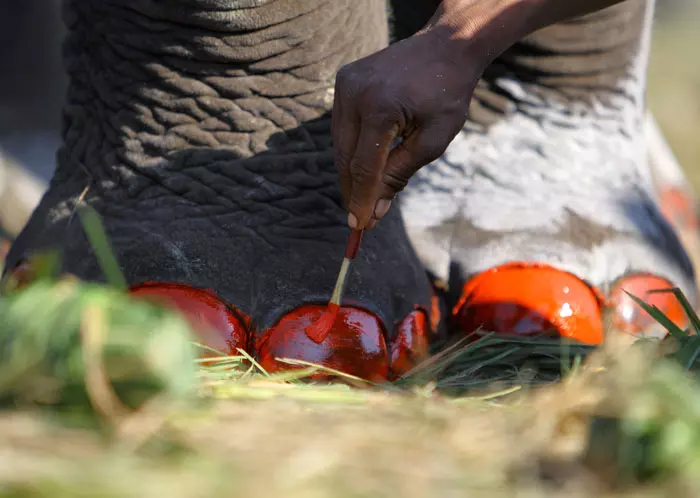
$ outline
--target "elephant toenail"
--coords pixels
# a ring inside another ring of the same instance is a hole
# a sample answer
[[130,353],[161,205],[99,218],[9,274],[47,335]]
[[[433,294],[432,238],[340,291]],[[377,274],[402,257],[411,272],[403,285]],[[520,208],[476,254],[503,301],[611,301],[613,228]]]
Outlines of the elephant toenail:
[[697,229],[699,225],[695,210],[694,201],[692,194],[676,187],[671,187],[662,191],[660,195],[660,206],[662,213],[672,225],[685,229]]
[[453,309],[453,318],[456,326],[465,334],[469,334],[481,328],[484,332],[494,332],[507,335],[526,336],[545,335],[566,337],[583,343],[598,344],[603,340],[603,329],[601,311],[602,298],[591,287],[574,275],[547,265],[515,262],[495,267],[478,274],[465,284],[460,300]]
[[429,338],[430,333],[428,321],[425,312],[421,310],[414,310],[398,325],[394,338],[391,342],[390,349],[390,371],[393,379],[399,378],[407,373],[415,367],[428,356]]
[[[321,317],[326,307],[319,305],[305,305],[287,314],[275,325],[263,333],[259,342],[258,352],[259,362],[266,371],[273,372],[295,368],[280,360],[284,358],[309,362],[349,374],[372,382],[385,382],[389,375],[389,361],[383,326],[378,317],[367,311],[352,307],[341,307],[331,331],[322,343],[318,344],[308,338],[304,330]],[[316,380],[332,378],[333,375],[320,373],[312,377]]]
[[3,279],[4,285],[4,290],[18,290],[30,284],[35,280],[36,276],[31,264],[27,261],[23,260],[12,268]]
[[0,262],[4,262],[6,259],[12,244],[10,240],[0,236]]
[[627,293],[631,294],[645,302],[658,308],[674,323],[683,329],[688,323],[688,319],[680,302],[672,292],[651,292],[656,290],[671,289],[675,287],[667,280],[657,276],[646,274],[636,274],[623,277],[614,285],[610,294],[610,305],[613,311],[613,324],[616,329],[631,334],[646,336],[661,336],[666,335],[665,329],[651,316],[644,311]]
[[[177,309],[182,312],[197,335],[196,339],[205,346],[225,355],[239,355],[238,348],[246,349],[248,345],[248,329],[245,323],[245,317],[228,306],[212,292],[180,284],[150,282],[135,286],[130,289],[131,295]],[[216,352],[208,350],[203,350],[200,357],[213,357],[218,356]]]

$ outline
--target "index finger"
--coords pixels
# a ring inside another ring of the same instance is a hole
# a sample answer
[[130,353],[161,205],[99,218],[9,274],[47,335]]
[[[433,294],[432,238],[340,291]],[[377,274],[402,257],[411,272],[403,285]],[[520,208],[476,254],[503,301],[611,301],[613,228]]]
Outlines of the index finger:
[[352,228],[365,228],[372,218],[376,203],[382,191],[382,180],[384,171],[394,140],[398,133],[398,126],[387,121],[378,121],[363,119],[361,123],[359,136],[349,168],[352,183],[348,208],[357,221],[357,226]]

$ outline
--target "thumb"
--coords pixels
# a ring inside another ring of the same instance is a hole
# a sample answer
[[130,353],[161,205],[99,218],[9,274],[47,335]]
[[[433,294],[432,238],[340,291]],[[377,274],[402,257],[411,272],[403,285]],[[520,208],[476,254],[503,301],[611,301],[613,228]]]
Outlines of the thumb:
[[403,190],[416,172],[425,165],[437,159],[443,154],[450,142],[438,142],[433,137],[441,135],[436,127],[429,127],[413,133],[395,147],[388,157],[381,181],[381,189],[374,213],[374,218],[380,220],[388,210],[387,203],[381,201],[391,201],[397,194]]

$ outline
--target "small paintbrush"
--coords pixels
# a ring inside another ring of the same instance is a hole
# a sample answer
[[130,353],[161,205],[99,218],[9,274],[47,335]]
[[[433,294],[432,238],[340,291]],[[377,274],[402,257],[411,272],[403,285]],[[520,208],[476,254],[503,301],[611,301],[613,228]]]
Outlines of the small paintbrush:
[[326,309],[321,317],[316,322],[305,328],[305,333],[310,339],[319,344],[324,341],[331,329],[336,319],[340,306],[350,266],[357,254],[363,235],[363,229],[358,230],[352,230],[348,240],[343,261],[338,275],[333,293]]

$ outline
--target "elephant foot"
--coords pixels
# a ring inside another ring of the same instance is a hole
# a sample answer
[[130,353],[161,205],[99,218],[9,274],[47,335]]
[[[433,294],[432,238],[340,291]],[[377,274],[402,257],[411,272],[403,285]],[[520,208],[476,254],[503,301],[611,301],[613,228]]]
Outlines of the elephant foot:
[[[236,235],[230,236],[222,228],[201,227],[194,208],[189,214],[176,220],[184,229],[147,232],[137,238],[131,220],[124,226],[121,220],[103,216],[103,225],[111,236],[113,249],[134,297],[153,301],[179,309],[191,323],[198,342],[205,346],[201,355],[203,359],[219,355],[240,355],[243,350],[252,357],[268,372],[276,372],[309,363],[328,368],[312,377],[320,381],[339,376],[328,372],[333,370],[374,382],[396,379],[415,367],[428,354],[428,343],[437,327],[439,314],[428,276],[413,252],[397,213],[389,214],[380,227],[367,234],[348,278],[343,304],[328,335],[318,344],[306,335],[306,328],[321,317],[332,291],[347,237],[347,228],[333,222],[311,233],[291,227],[277,240],[274,229],[257,229],[267,238],[241,235],[238,226],[233,227]],[[31,255],[57,232],[67,227],[48,224],[35,232],[31,224],[15,247],[14,281],[23,285],[32,280]],[[86,281],[101,281],[101,271],[90,249],[77,232],[73,232],[73,243],[63,247],[63,271]],[[334,203],[329,217],[343,214]],[[284,359],[299,360],[294,366]],[[294,220],[303,227],[304,218]],[[194,236],[186,230],[201,233]]]
[[455,139],[443,156],[418,172],[402,195],[402,213],[411,239],[430,274],[450,283],[451,320],[461,334],[470,334],[477,329],[512,335],[547,334],[571,338],[587,344],[600,344],[610,329],[642,336],[658,336],[667,333],[625,291],[658,308],[680,327],[686,327],[688,319],[674,293],[654,293],[658,289],[679,288],[692,305],[698,302],[697,282],[692,257],[700,252],[693,196],[681,169],[672,161],[664,160],[651,136],[645,139],[640,110],[632,102],[625,111],[609,110],[614,127],[604,128],[596,112],[569,113],[547,109],[552,113],[540,121],[514,112],[477,134],[466,128]]
[[561,337],[596,346],[604,341],[606,318],[615,330],[644,337],[665,335],[663,328],[638,306],[627,292],[658,308],[679,327],[687,326],[687,318],[680,303],[673,294],[654,292],[674,287],[668,280],[653,275],[633,274],[620,278],[606,295],[576,276],[548,265],[529,263],[509,263],[483,271],[472,278],[464,285],[461,297],[453,310],[452,319],[456,327],[464,334],[470,334],[480,329],[510,336],[546,336]]

